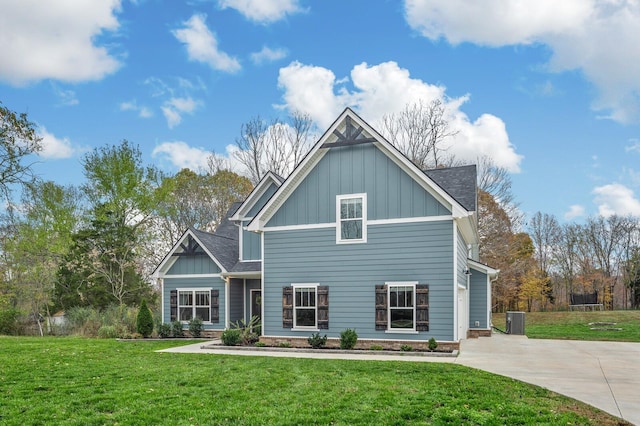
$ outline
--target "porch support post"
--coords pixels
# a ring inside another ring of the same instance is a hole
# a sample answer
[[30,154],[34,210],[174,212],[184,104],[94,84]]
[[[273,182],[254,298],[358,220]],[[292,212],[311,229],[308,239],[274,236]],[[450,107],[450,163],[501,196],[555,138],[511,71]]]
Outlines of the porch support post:
[[230,308],[229,310],[230,304],[230,277],[226,276],[228,277],[225,277],[225,299],[224,297],[225,303],[225,329],[229,328],[230,324]]

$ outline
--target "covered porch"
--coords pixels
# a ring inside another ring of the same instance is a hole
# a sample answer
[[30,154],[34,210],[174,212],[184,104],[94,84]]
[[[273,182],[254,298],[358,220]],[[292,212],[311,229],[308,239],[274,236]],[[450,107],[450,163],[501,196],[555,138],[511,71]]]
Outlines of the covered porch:
[[235,323],[248,324],[253,316],[257,316],[261,321],[262,315],[262,291],[261,287],[262,283],[260,272],[253,272],[240,274],[236,273],[230,273],[225,278],[226,285],[225,298],[225,328],[231,328]]

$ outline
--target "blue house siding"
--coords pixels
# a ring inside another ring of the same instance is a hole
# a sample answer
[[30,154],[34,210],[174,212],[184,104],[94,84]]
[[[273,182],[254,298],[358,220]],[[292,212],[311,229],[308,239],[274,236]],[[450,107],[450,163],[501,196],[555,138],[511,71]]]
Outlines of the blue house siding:
[[244,312],[243,308],[244,304],[244,280],[235,278],[231,279],[229,289],[229,313],[230,311],[229,319],[231,323],[242,320],[244,317]]
[[224,324],[225,313],[224,304],[224,293],[225,287],[224,282],[221,278],[217,277],[198,278],[194,277],[193,278],[185,277],[173,278],[169,276],[165,276],[163,280],[163,316],[162,320],[165,324],[171,322],[170,313],[170,291],[178,289],[210,288],[219,290],[219,307],[220,323],[204,324],[205,330],[224,330]]
[[269,221],[267,226],[280,226],[325,223],[335,222],[335,201],[337,194],[368,193],[368,219],[373,220],[448,215],[452,213],[439,202],[379,149],[373,144],[360,145],[331,149],[319,162],[294,191]]
[[[368,227],[368,243],[337,245],[335,241],[335,228],[265,232],[264,287],[263,301],[265,308],[263,331],[266,336],[305,336],[309,333],[282,328],[282,287],[297,283],[316,283],[329,286],[329,328],[325,333],[331,337],[339,337],[340,332],[347,328],[355,328],[361,338],[422,340],[434,337],[439,340],[453,340],[453,222],[449,220],[429,222],[377,225]],[[375,285],[394,281],[417,281],[421,284],[429,284],[429,309],[430,331],[417,334],[386,333],[375,329]]]
[[187,256],[179,257],[167,272],[167,275],[205,274],[216,274],[221,272],[220,268],[215,263],[212,259],[204,255],[197,256]]
[[247,211],[246,217],[252,218],[266,203],[276,191],[278,188],[273,182],[265,191],[262,195],[254,204],[248,212]]
[[243,228],[242,232],[242,260],[261,260],[261,241],[260,234],[254,232],[246,231],[244,228],[248,223],[248,221],[243,221],[242,224]]
[[[487,290],[488,292],[487,283],[488,279],[486,274],[477,270],[472,270],[472,274],[470,278],[469,303],[469,328],[481,328],[486,329],[490,326],[487,322]],[[479,321],[479,326],[475,325],[475,321]]]

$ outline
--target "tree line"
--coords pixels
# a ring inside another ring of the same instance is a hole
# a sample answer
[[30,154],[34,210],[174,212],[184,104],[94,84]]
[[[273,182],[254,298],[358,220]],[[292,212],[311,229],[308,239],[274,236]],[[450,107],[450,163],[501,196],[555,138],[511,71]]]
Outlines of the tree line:
[[[152,166],[144,166],[140,148],[126,140],[97,148],[85,155],[81,162],[85,180],[82,184],[65,186],[35,177],[29,160],[43,148],[34,126],[24,114],[17,114],[0,104],[0,194],[6,206],[0,225],[0,328],[3,315],[22,315],[41,325],[41,319],[56,310],[77,306],[88,306],[101,309],[113,304],[137,306],[143,299],[153,302],[157,292],[149,278],[154,267],[189,226],[212,232],[233,202],[243,200],[268,170],[286,177],[304,157],[317,133],[308,114],[294,113],[286,120],[266,120],[256,117],[242,124],[233,156],[244,169],[241,175],[233,171],[228,160],[211,152],[206,170],[183,169],[171,176]],[[486,157],[478,159],[478,209],[481,261],[501,270],[500,277],[494,285],[494,310],[519,309],[566,309],[569,293],[598,290],[609,307],[638,307],[640,300],[640,244],[637,218],[591,218],[583,225],[561,225],[551,216],[539,212],[531,219],[527,232],[513,192],[508,172]],[[407,105],[400,113],[384,116],[381,126],[383,135],[421,169],[463,165],[447,148],[457,131],[450,128],[444,103],[437,101]]]

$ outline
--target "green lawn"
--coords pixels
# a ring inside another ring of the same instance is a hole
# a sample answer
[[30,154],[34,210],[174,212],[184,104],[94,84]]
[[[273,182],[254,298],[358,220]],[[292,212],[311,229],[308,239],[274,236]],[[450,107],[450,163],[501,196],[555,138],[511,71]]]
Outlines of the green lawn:
[[73,338],[50,338],[0,337],[0,425],[69,424],[85,425],[112,424],[168,424],[173,425],[248,424],[397,424],[490,424],[494,425],[543,424],[625,424],[601,411],[544,389],[455,364],[397,362],[393,361],[346,361],[160,353],[153,351],[181,343],[166,341],[144,341],[126,342]]
[[[640,342],[640,310],[632,311],[599,311],[537,312],[525,313],[525,334],[531,338],[556,339],[589,340],[623,341]],[[501,330],[505,330],[505,314],[493,313],[493,324]],[[594,330],[590,328],[620,328],[623,330]],[[591,323],[615,323],[615,325],[588,325]]]

